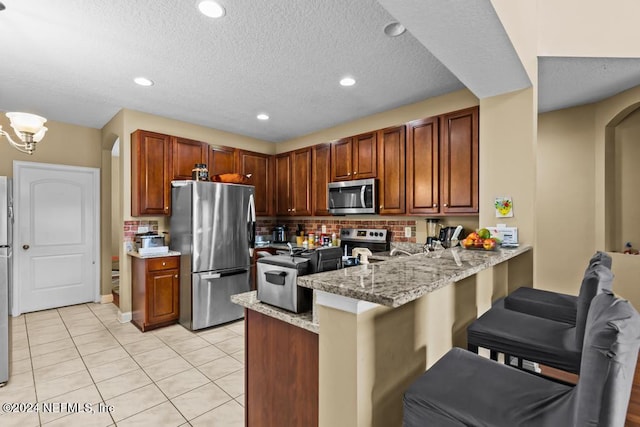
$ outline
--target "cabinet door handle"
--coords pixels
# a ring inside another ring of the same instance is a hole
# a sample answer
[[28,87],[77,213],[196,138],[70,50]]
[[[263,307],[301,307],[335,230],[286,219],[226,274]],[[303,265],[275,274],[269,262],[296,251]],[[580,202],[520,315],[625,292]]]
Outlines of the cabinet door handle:
[[383,209],[383,205],[380,205],[379,208],[382,209]]
[[290,210],[293,212],[295,212],[295,208],[294,208]]
[[448,207],[448,204],[446,203],[445,202],[444,207]]
[[173,276],[175,277],[173,278],[176,278],[177,280],[178,276],[177,274]]
[[288,212],[291,212],[291,209],[289,207]]
[[351,172],[349,172],[348,171],[347,176],[351,176]]
[[355,170],[353,174],[356,175],[357,174],[357,170],[356,172]]
[[438,205],[434,203],[432,206],[433,208],[437,208],[438,206]]
[[162,266],[166,266],[166,262],[162,262]]

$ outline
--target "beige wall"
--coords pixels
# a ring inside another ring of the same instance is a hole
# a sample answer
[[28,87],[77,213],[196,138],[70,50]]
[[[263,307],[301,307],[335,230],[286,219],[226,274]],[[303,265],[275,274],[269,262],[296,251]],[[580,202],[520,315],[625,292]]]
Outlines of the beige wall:
[[536,287],[577,295],[584,270],[596,247],[594,236],[595,220],[593,213],[595,209],[595,167],[594,117],[595,106],[591,105],[550,112],[540,115],[538,124],[537,223],[537,234],[536,251],[538,255],[536,264],[537,278]]
[[635,248],[640,248],[640,195],[638,186],[640,182],[639,166],[640,162],[640,108],[627,116],[615,129],[613,156],[614,181],[613,185],[614,191],[614,209],[612,213],[613,231],[612,245],[609,249],[613,251],[622,251],[626,242],[631,242]]
[[276,145],[277,154],[300,148],[337,140],[345,137],[352,136],[375,130],[402,124],[412,120],[421,119],[478,105],[478,99],[467,89],[449,94],[432,98],[416,103],[379,113],[346,123],[283,142]]
[[[49,121],[45,124],[49,129],[42,141],[38,143],[35,153],[31,155],[22,153],[11,147],[5,137],[0,137],[0,175],[13,177],[13,160],[87,167],[100,167],[100,130],[58,122]],[[0,114],[0,126],[11,135],[14,140],[18,140],[9,124],[8,120],[4,114]]]
[[538,55],[543,56],[621,57],[640,57],[640,46],[637,42],[638,36],[638,29],[637,18],[640,14],[640,3],[635,0],[588,1],[580,0],[538,0],[530,3],[536,4],[538,9]]

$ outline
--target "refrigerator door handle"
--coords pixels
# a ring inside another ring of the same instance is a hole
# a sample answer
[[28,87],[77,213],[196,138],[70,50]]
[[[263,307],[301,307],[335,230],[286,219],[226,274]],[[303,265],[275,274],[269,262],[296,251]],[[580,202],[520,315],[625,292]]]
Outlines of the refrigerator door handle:
[[210,273],[212,274],[207,274],[202,276],[201,278],[204,280],[208,280],[217,279],[221,277],[221,274],[219,273]]
[[253,249],[255,245],[256,218],[255,207],[254,195],[250,194],[247,214],[248,238],[250,256],[253,256]]

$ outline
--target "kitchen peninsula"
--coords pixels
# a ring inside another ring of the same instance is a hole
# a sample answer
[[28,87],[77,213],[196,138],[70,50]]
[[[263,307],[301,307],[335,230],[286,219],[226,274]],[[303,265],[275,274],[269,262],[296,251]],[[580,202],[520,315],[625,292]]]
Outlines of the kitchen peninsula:
[[[279,422],[289,425],[351,426],[402,426],[402,395],[407,386],[451,347],[466,345],[466,326],[490,306],[490,302],[519,286],[532,286],[532,252],[530,246],[492,251],[475,251],[458,248],[445,250],[437,255],[433,253],[394,258],[381,262],[299,277],[297,285],[314,289],[314,313],[293,314],[263,304],[256,299],[255,292],[234,296],[231,300],[245,307],[246,373],[246,425],[275,425]],[[476,275],[491,275],[492,289],[480,289]]]

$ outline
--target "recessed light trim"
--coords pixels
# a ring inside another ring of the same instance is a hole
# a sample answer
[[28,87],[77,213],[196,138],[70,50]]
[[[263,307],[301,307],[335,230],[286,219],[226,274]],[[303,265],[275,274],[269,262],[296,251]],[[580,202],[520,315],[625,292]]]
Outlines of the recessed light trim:
[[344,87],[349,87],[355,85],[356,81],[354,78],[350,77],[345,77],[340,80],[340,85]]
[[198,8],[202,14],[208,17],[213,18],[219,18],[223,17],[226,13],[225,8],[215,1],[211,0],[203,0],[198,4]]
[[406,28],[400,23],[396,21],[395,21],[388,24],[384,27],[384,32],[387,36],[392,37],[396,37],[402,34],[406,31]]
[[154,83],[153,81],[147,78],[143,77],[137,77],[133,79],[135,83],[141,86],[148,87],[153,85]]
[[269,120],[270,116],[264,113],[261,113],[256,116],[258,120],[264,121]]

